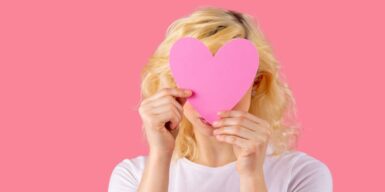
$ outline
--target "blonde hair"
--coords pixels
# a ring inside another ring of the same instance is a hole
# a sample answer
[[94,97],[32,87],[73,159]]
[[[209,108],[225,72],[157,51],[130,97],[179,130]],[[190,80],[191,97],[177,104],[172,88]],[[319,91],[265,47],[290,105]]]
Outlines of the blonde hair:
[[[193,37],[202,41],[209,49],[214,54],[225,43],[233,38],[239,37],[247,39],[254,43],[258,50],[260,58],[260,63],[256,78],[260,75],[263,76],[259,83],[258,87],[252,87],[256,90],[251,99],[251,104],[249,112],[268,121],[274,130],[270,140],[273,147],[273,155],[278,155],[286,151],[293,150],[295,147],[299,131],[293,118],[296,116],[295,101],[288,86],[282,79],[279,66],[277,60],[273,55],[272,49],[268,42],[259,28],[253,21],[251,16],[233,11],[219,8],[205,7],[197,10],[187,17],[180,18],[172,23],[168,28],[165,38],[150,58],[149,61],[142,71],[141,95],[142,100],[154,94],[160,89],[167,87],[177,87],[171,73],[168,63],[169,51],[174,42],[183,37]],[[179,126],[179,131],[176,141],[176,146],[174,152],[179,157],[186,157],[190,159],[195,159],[198,157],[197,146],[193,130],[192,125],[184,116]]]

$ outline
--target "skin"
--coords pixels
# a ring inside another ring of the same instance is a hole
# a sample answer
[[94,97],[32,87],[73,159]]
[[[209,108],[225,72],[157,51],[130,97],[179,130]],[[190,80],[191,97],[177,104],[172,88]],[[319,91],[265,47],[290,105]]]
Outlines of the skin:
[[[220,119],[215,122],[211,126],[204,123],[199,119],[199,114],[194,109],[186,100],[193,93],[189,90],[185,90],[177,88],[168,88],[162,89],[152,96],[143,100],[139,108],[139,112],[142,120],[150,150],[138,191],[164,192],[168,191],[169,171],[172,153],[175,146],[175,138],[178,132],[178,124],[181,120],[183,115],[192,123],[198,146],[199,158],[194,162],[213,167],[222,166],[236,160],[237,170],[240,176],[240,192],[250,192],[254,191],[263,192],[267,191],[263,170],[263,165],[265,158],[265,154],[271,133],[271,128],[266,121],[248,112],[250,106],[252,86],[241,99],[232,110],[219,112]],[[259,86],[255,82],[253,86]]]

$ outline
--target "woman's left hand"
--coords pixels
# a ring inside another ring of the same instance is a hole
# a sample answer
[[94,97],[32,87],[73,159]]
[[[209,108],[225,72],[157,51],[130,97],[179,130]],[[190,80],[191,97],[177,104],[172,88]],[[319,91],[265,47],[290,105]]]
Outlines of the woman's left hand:
[[225,142],[233,145],[234,152],[237,158],[237,171],[242,176],[257,178],[259,177],[263,177],[263,165],[268,144],[272,131],[270,124],[266,121],[250,113],[243,111],[232,110],[228,111],[219,112],[220,119],[212,123],[215,129],[213,133],[219,141]]

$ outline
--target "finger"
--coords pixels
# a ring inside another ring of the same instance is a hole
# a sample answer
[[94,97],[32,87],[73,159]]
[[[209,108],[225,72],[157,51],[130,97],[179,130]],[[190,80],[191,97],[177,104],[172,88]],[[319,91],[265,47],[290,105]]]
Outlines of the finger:
[[230,117],[226,118],[222,118],[213,122],[213,127],[216,128],[227,126],[237,126],[239,125],[246,128],[251,130],[254,131],[256,130],[256,123],[248,119],[243,118],[239,117]]
[[173,111],[173,117],[176,117],[176,120],[172,121],[171,122],[170,127],[168,128],[173,129],[174,129],[178,127],[179,123],[180,122],[182,118],[182,114],[178,111],[176,107],[174,107],[172,111]]
[[183,98],[188,97],[192,95],[192,91],[187,89],[171,88],[165,88],[157,92],[153,97],[149,98],[146,102],[150,102],[156,100],[161,97],[167,96],[168,95],[176,97]]
[[220,141],[235,145],[242,148],[246,148],[250,145],[248,140],[237,136],[231,135],[216,135],[216,138]]
[[225,117],[235,117],[246,118],[257,123],[263,123],[264,120],[257,117],[256,116],[249,113],[245,111],[235,110],[232,110],[228,111],[222,111],[217,114],[221,117],[227,118]]
[[231,126],[236,125],[240,125],[244,127],[253,131],[262,131],[263,133],[267,133],[271,134],[272,131],[271,130],[270,125],[266,124],[260,124],[250,120],[250,119],[242,117],[229,117],[225,118],[222,118],[213,122],[213,126],[216,127]]
[[234,126],[227,126],[216,129],[213,132],[214,135],[222,135],[220,134],[231,135],[236,136],[251,140],[255,140],[256,136],[256,132],[252,131],[251,130],[238,125]]
[[185,102],[186,104],[187,98],[178,97],[174,98],[177,100],[177,104],[178,103],[182,106],[184,106]]
[[[159,114],[156,118],[159,118],[162,123],[164,123],[164,125],[167,129],[168,128],[173,129],[177,127],[180,121],[180,120],[174,110],[167,110],[164,112]],[[170,126],[168,127],[165,126]]]
[[177,117],[178,116],[174,114],[174,117],[176,117],[176,118],[171,118],[169,122],[170,122],[169,126],[165,128],[167,128],[171,130],[177,129],[177,127],[178,127],[181,120],[180,121],[180,117]]
[[176,129],[171,129],[170,131],[174,138],[176,138],[178,134],[179,130],[178,128],[174,128]]
[[[260,145],[258,142],[247,140],[244,139],[236,136],[228,135],[217,135],[217,137],[216,137],[219,141],[231,144],[239,147],[245,152],[248,154],[255,152],[258,147]],[[263,148],[262,150],[266,151],[266,145],[263,145],[262,144]]]
[[263,131],[258,130],[256,131],[252,131],[249,129],[239,126],[225,126],[227,127],[222,127],[214,130],[213,133],[215,135],[220,135],[224,134],[227,135],[231,135],[241,137],[249,140],[263,142],[263,143],[268,141],[270,137],[269,133],[267,133]]
[[152,112],[153,115],[157,115],[161,117],[165,117],[161,115],[164,114],[166,114],[165,118],[169,118],[167,119],[165,119],[164,123],[165,123],[170,120],[168,119],[175,118],[176,118],[175,122],[173,121],[174,124],[170,127],[173,128],[174,128],[176,124],[178,124],[182,117],[182,115],[177,109],[174,105],[166,104],[163,105],[153,109]]
[[176,101],[174,97],[170,96],[166,96],[164,97],[158,99],[158,100],[151,102],[152,103],[148,105],[150,105],[154,108],[161,106],[165,104],[172,104],[176,106],[181,113],[183,110],[182,106]]

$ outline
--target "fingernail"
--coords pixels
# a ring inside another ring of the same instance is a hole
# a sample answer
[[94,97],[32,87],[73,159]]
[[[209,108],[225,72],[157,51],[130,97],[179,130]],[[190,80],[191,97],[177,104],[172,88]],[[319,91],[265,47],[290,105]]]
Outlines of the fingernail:
[[213,126],[215,126],[219,125],[219,122],[218,121],[214,121],[213,124]]
[[184,91],[184,92],[190,94],[191,92],[192,91],[187,89],[185,90]]

